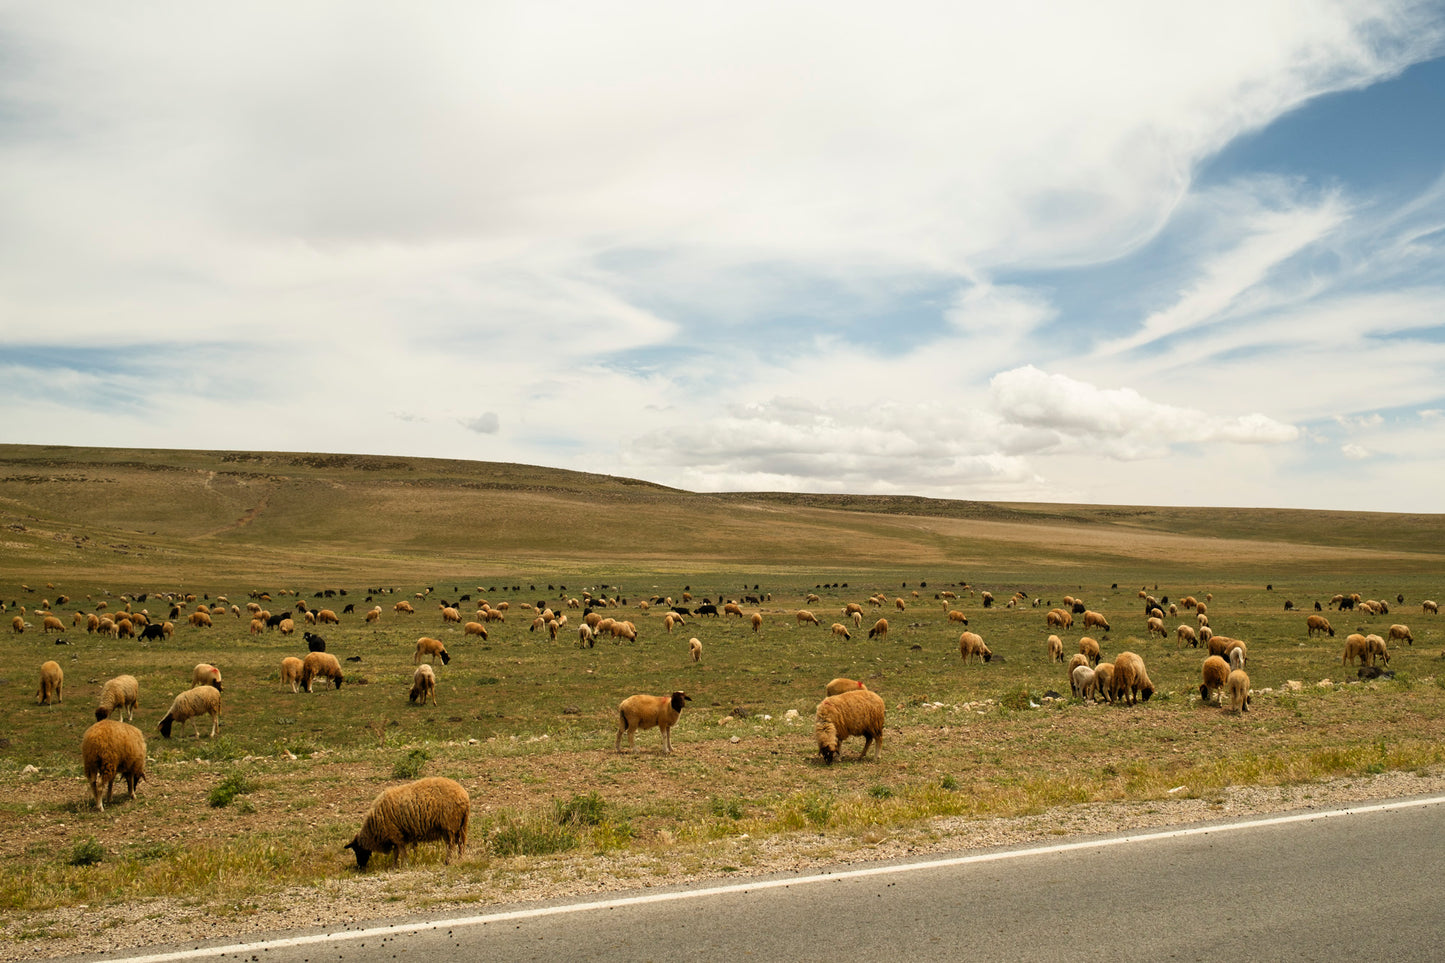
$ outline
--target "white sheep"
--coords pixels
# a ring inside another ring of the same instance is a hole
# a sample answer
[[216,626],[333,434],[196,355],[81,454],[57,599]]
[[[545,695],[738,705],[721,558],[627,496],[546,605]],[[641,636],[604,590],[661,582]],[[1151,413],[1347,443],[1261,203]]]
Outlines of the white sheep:
[[143,734],[135,727],[119,720],[103,719],[92,724],[83,734],[81,749],[84,771],[93,795],[93,804],[97,810],[104,811],[104,804],[111,801],[115,779],[118,775],[125,778],[130,799],[134,799],[137,784],[145,779],[146,743]]
[[1195,628],[1186,624],[1180,624],[1176,630],[1176,636],[1179,648],[1182,648],[1184,644],[1188,644],[1192,647],[1197,647],[1199,643],[1199,638]]
[[304,658],[301,679],[301,685],[308,693],[312,691],[313,681],[320,676],[330,679],[336,689],[342,688],[344,680],[339,661],[334,654],[322,652],[311,652]]
[[692,698],[681,691],[675,691],[669,696],[659,696],[640,694],[629,696],[619,704],[619,722],[615,745],[615,750],[621,752],[621,741],[623,734],[627,735],[630,750],[635,749],[634,738],[636,731],[658,727],[661,732],[663,753],[671,754],[670,730],[678,720],[686,702],[690,702]]
[[62,703],[63,671],[57,662],[50,660],[43,663],[40,669],[40,678],[37,696],[37,704],[52,705],[52,698],[55,703]]
[[138,683],[135,677],[130,675],[121,675],[106,681],[103,686],[99,704],[95,712],[96,721],[106,720],[118,706],[126,721],[133,719],[135,709],[138,707]]
[[796,619],[799,625],[808,624],[821,625],[820,621],[811,611],[804,609],[796,611]]
[[689,639],[689,650],[692,661],[699,662],[702,656],[703,644],[698,638],[694,637]]
[[211,686],[218,690],[223,690],[220,670],[212,664],[206,663],[199,663],[194,668],[191,683],[191,687]]
[[1149,617],[1146,621],[1147,630],[1150,637],[1157,635],[1162,639],[1167,635],[1162,617]]
[[862,736],[865,740],[860,761],[866,758],[870,746],[876,741],[875,762],[880,757],[885,717],[885,706],[881,697],[868,689],[857,689],[826,697],[817,706],[815,718],[815,737],[824,762],[830,765],[841,753],[840,744],[850,736]]
[[[203,685],[183,691],[175,697],[168,712],[157,725],[164,738],[170,738],[173,724],[193,720],[203,715],[210,715],[213,721],[211,735],[214,739],[219,727],[219,717],[221,710],[221,691],[209,685]],[[200,738],[198,724],[193,721],[196,737]]]
[[1076,697],[1081,699],[1097,699],[1097,677],[1094,669],[1085,664],[1076,666],[1072,671],[1070,678],[1072,694]]
[[386,789],[376,797],[358,832],[344,848],[354,851],[359,869],[365,869],[373,852],[394,853],[393,866],[400,866],[405,860],[407,848],[423,842],[442,841],[446,846],[445,862],[450,863],[454,847],[459,858],[465,854],[470,815],[470,800],[467,791],[454,780],[442,777],[429,777],[414,782]]
[[1438,614],[1438,602],[1431,600],[1425,600],[1422,604],[1422,610],[1424,614]]
[[421,664],[414,670],[413,683],[409,695],[409,703],[419,703],[425,707],[429,698],[433,705],[436,705],[435,692],[436,679],[433,668],[429,665]]

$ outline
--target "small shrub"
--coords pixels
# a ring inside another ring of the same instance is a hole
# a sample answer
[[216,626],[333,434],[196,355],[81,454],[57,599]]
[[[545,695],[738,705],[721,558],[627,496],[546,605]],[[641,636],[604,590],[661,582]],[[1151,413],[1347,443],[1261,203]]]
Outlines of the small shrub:
[[576,847],[578,841],[575,832],[552,821],[539,820],[505,822],[495,829],[488,840],[491,850],[498,856],[543,855],[567,851]]
[[809,796],[802,801],[802,813],[806,820],[813,825],[820,827],[826,826],[831,819],[833,802],[831,798],[819,796]]
[[1000,697],[999,704],[1002,710],[1009,711],[1024,711],[1033,707],[1033,702],[1029,690],[1025,685],[1011,690]]
[[879,799],[887,799],[892,797],[894,793],[891,787],[884,785],[875,785],[869,789],[869,794],[872,798]]
[[743,818],[744,811],[741,801],[735,798],[725,799],[718,797],[712,797],[709,804],[711,813],[715,817],[736,820]]
[[254,790],[254,784],[239,773],[233,773],[224,779],[209,792],[208,799],[209,805],[213,807],[223,807],[231,803],[239,795]]
[[412,780],[419,778],[430,758],[429,752],[422,748],[413,748],[406,756],[396,762],[392,772],[392,778]]
[[70,866],[87,866],[97,864],[103,860],[105,853],[104,847],[92,836],[84,840],[78,841],[72,846],[67,861]]
[[604,821],[608,808],[607,804],[597,792],[593,791],[585,795],[575,795],[568,801],[557,800],[554,805],[555,811],[555,818],[558,824],[563,826],[574,825],[596,826]]
[[941,788],[948,791],[952,791],[957,789],[958,785],[957,779],[951,774],[945,774],[940,781]]

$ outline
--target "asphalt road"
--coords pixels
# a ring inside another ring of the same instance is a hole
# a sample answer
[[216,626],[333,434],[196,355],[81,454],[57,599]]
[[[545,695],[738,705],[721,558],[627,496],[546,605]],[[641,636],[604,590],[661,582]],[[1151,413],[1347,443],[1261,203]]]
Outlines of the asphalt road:
[[385,932],[277,935],[264,945],[201,949],[197,955],[159,948],[144,958],[150,963],[191,958],[255,963],[551,961],[932,960],[1264,960],[1433,961],[1445,958],[1445,799],[1408,801],[1402,808],[1362,807],[1344,814],[1262,818],[1242,827],[1220,824],[1095,839],[916,863],[839,867],[822,875],[650,892],[640,898],[502,907],[462,921],[419,921]]

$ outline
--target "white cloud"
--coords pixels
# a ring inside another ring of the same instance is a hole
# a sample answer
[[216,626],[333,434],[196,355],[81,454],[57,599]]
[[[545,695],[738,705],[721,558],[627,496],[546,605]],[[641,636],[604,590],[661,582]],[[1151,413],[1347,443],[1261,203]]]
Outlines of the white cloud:
[[460,423],[471,432],[490,435],[497,434],[500,429],[500,423],[499,416],[493,412],[487,412],[479,416],[469,419],[461,419]]
[[1373,453],[1368,449],[1355,443],[1350,443],[1341,446],[1340,451],[1345,458],[1356,461],[1365,460],[1373,457]]

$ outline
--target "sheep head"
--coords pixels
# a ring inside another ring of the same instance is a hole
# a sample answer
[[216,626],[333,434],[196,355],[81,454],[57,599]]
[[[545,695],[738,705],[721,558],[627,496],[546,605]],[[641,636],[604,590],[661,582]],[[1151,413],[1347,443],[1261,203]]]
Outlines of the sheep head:
[[358,836],[343,847],[343,850],[353,850],[359,870],[366,870],[371,854],[371,850],[362,845]]
[[680,691],[675,691],[671,694],[670,703],[672,710],[680,713],[683,709],[686,702],[691,702],[691,697]]

